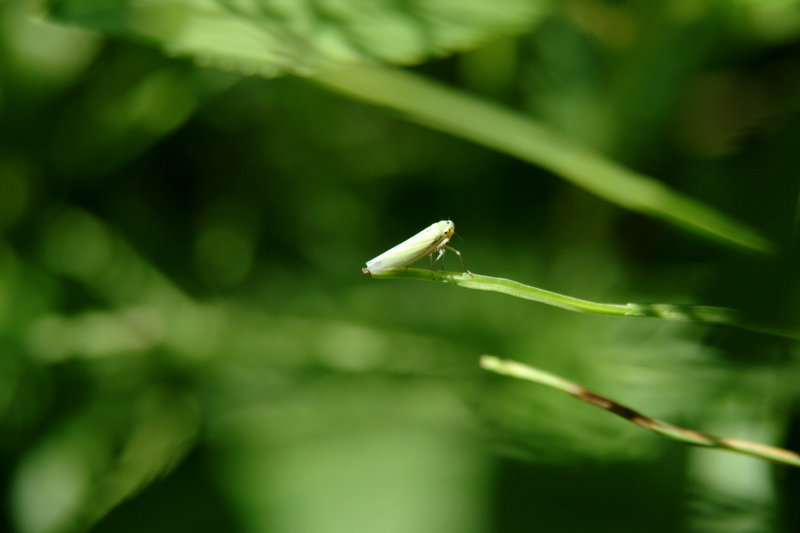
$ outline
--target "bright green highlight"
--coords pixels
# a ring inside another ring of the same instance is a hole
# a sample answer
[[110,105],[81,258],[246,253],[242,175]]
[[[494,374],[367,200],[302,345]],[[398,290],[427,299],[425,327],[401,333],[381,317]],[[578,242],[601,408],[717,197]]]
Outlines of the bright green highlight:
[[48,0],[43,3],[51,19],[111,33],[133,36],[153,42],[171,54],[192,57],[203,63],[249,75],[312,74],[321,68],[336,65],[369,62],[409,64],[421,62],[432,56],[470,48],[496,35],[526,31],[549,11],[549,1],[513,0],[416,0],[412,3],[393,0],[328,0],[318,3],[299,0],[128,0]]

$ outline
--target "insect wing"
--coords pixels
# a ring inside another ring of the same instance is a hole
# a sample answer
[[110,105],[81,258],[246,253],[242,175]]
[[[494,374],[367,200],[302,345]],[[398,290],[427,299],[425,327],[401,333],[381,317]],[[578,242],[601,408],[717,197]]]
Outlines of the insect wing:
[[448,241],[454,227],[452,221],[440,221],[424,229],[415,235],[367,262],[365,271],[372,274],[377,274],[390,269],[408,265],[432,253],[442,245]]

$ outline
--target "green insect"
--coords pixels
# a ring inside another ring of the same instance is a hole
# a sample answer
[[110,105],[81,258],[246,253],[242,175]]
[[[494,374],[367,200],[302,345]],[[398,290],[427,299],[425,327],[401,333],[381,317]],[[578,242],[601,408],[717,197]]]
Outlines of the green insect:
[[442,220],[431,225],[405,241],[397,245],[374,258],[366,262],[366,267],[361,270],[366,274],[378,274],[396,268],[407,266],[426,256],[430,256],[433,263],[441,259],[447,249],[460,257],[463,265],[463,259],[460,252],[447,244],[455,232],[455,224],[449,220]]

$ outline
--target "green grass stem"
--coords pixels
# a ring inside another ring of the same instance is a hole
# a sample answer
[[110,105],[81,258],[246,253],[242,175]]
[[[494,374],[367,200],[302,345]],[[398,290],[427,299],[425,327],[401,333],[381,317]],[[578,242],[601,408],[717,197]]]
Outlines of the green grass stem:
[[507,279],[469,273],[445,271],[436,271],[412,268],[392,269],[372,276],[377,279],[412,279],[444,283],[470,289],[502,293],[515,297],[533,301],[572,311],[603,315],[631,317],[647,317],[665,320],[728,326],[800,340],[800,330],[778,327],[771,325],[748,323],[741,313],[733,309],[722,307],[701,305],[651,304],[627,303],[623,304],[595,302],[561,294]]

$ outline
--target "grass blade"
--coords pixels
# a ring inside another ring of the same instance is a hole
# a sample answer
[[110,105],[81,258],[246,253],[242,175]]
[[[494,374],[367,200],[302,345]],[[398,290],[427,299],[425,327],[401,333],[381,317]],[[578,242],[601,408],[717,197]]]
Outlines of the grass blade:
[[489,355],[483,355],[480,360],[480,365],[483,369],[503,375],[536,383],[555,389],[621,417],[643,428],[667,438],[691,445],[723,450],[747,455],[779,463],[800,467],[800,455],[792,451],[776,447],[733,438],[719,437],[680,427],[649,417],[615,401],[597,394],[573,382],[531,366],[510,360],[505,360]]
[[355,66],[322,72],[312,78],[324,86],[368,102],[397,110],[416,122],[477,143],[544,167],[576,185],[622,207],[678,225],[713,241],[761,252],[771,252],[774,246],[758,233],[723,213],[672,190],[656,180],[628,169],[603,156],[578,145],[548,129],[531,118],[458,90],[451,89],[404,70],[375,66]]
[[796,329],[763,324],[748,323],[737,310],[723,307],[700,305],[616,303],[595,302],[561,294],[507,279],[469,273],[438,271],[410,268],[390,270],[371,276],[378,279],[412,279],[445,283],[469,289],[496,292],[573,311],[593,314],[632,317],[647,317],[673,321],[692,322],[715,325],[725,325],[753,331],[795,339],[800,339],[800,332]]

